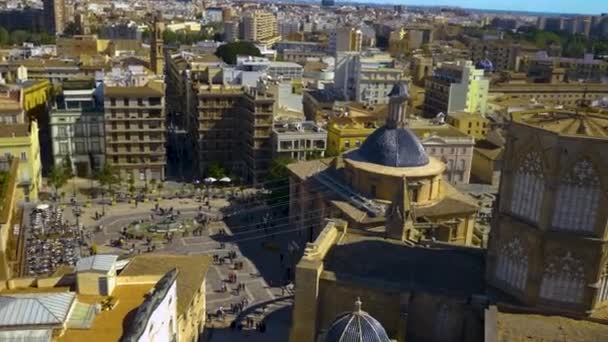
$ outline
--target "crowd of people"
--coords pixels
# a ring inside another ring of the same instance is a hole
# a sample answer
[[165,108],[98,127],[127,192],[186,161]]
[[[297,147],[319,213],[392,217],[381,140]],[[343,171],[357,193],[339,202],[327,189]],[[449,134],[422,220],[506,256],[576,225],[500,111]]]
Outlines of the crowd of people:
[[25,241],[26,257],[26,274],[33,276],[38,275],[52,274],[59,267],[63,265],[71,266],[75,266],[80,256],[80,246],[84,243],[80,228],[75,224],[71,224],[65,221],[63,215],[63,210],[59,207],[52,207],[48,205],[41,205],[34,209],[30,215],[30,226],[25,228],[29,230]]

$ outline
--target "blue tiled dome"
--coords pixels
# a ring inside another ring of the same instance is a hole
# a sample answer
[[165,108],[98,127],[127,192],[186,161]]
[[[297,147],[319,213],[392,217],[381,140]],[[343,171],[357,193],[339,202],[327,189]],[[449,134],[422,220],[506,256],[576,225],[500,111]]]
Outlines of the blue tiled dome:
[[422,145],[413,132],[406,128],[401,127],[393,128],[383,126],[372,133],[364,142],[356,153],[349,155],[361,161],[392,167],[415,167],[429,164],[429,159]]
[[391,342],[385,330],[380,323],[366,312],[359,309],[354,312],[343,314],[337,317],[329,328],[324,340],[324,342]]
[[488,59],[485,59],[481,60],[476,63],[476,69],[483,69],[484,71],[491,72],[494,70],[493,63]]

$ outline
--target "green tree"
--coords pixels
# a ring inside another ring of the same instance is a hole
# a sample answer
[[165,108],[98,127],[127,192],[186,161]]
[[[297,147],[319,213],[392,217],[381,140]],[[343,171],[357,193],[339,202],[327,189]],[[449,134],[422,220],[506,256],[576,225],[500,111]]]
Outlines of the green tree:
[[96,179],[102,187],[107,186],[108,192],[112,193],[114,185],[119,183],[120,179],[119,178],[119,172],[114,166],[109,163],[105,163],[99,172],[95,176]]
[[174,32],[170,30],[165,30],[163,33],[163,40],[165,44],[172,45],[177,43],[177,34]]
[[64,30],[63,34],[67,36],[72,36],[82,34],[81,29],[81,27],[73,21],[70,21],[66,26]]
[[40,33],[40,44],[54,44],[55,42],[55,37],[56,36],[52,35],[47,34],[49,33],[44,32]]
[[67,181],[67,180],[63,166],[53,165],[50,172],[48,182],[49,180],[49,183],[54,189],[55,196],[59,195],[58,194],[58,189],[62,187]]
[[63,166],[62,164],[64,174],[67,180],[68,180],[74,177],[74,173],[73,173],[71,157],[68,154],[63,160]]
[[[66,180],[66,182],[70,180],[73,180],[74,176],[75,176],[72,167],[72,163],[71,158],[68,154],[63,160],[62,167],[64,176]],[[75,185],[72,181],[73,194],[74,198],[76,195],[76,190]]]
[[16,30],[10,33],[10,42],[15,45],[20,45],[25,42],[29,40],[31,38],[31,34],[29,32],[22,30]]
[[135,187],[135,180],[133,176],[131,175],[128,179],[128,190],[131,194],[132,197],[135,192],[136,188]]
[[218,162],[214,162],[209,165],[209,166],[207,170],[208,177],[212,177],[217,179],[222,178],[225,174],[225,170]]
[[236,60],[238,55],[251,56],[261,56],[260,50],[251,42],[233,42],[222,45],[216,50],[215,55],[220,58],[225,62],[229,64],[236,64]]
[[141,40],[145,42],[148,42],[150,38],[150,31],[148,29],[144,29],[141,33]]
[[156,188],[156,184],[157,184],[156,178],[155,180],[154,178],[149,181],[150,187],[150,188],[153,192]]
[[10,37],[9,33],[4,27],[0,27],[0,44],[1,46],[8,45],[10,42]]

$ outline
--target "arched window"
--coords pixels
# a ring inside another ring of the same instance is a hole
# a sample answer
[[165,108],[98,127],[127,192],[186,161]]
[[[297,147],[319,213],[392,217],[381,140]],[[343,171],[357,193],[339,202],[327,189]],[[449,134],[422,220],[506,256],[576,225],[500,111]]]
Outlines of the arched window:
[[562,175],[558,189],[556,205],[553,215],[552,222],[554,228],[562,230],[585,231],[589,232],[594,230],[600,198],[600,182],[596,171],[591,161],[585,159],[576,163],[572,169]]
[[598,298],[597,302],[602,302],[608,300],[608,263],[607,263],[601,276],[600,281],[598,294]]
[[507,283],[512,287],[521,290],[525,289],[528,270],[528,256],[519,239],[515,238],[515,239],[501,247],[497,261],[496,274],[496,278]]
[[553,257],[549,259],[544,271],[540,289],[540,297],[546,299],[563,302],[572,303],[578,303],[582,301],[585,283],[584,274],[584,269],[582,261],[573,257],[569,251],[563,258]]
[[529,152],[526,156],[515,173],[511,203],[511,209],[512,213],[519,216],[533,221],[538,223],[540,216],[540,211],[542,203],[544,190],[544,179],[542,167],[541,157],[538,152]]

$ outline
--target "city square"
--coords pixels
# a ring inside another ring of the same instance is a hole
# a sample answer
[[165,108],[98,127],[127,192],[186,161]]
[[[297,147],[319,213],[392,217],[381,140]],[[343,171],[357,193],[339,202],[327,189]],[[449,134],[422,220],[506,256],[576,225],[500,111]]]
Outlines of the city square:
[[[209,190],[212,198],[207,203],[206,190],[184,192],[184,185],[172,183],[164,192],[136,204],[133,200],[112,201],[107,199],[90,199],[81,193],[87,193],[89,182],[75,179],[78,194],[74,202],[71,197],[63,203],[51,201],[41,207],[50,213],[62,212],[62,221],[70,227],[80,226],[84,244],[80,248],[83,257],[91,254],[93,249],[96,254],[114,254],[124,257],[147,253],[195,255],[213,255],[214,261],[207,275],[207,333],[211,341],[265,340],[269,336],[279,339],[287,338],[289,317],[293,298],[293,285],[286,272],[293,268],[305,241],[301,233],[288,228],[288,217],[282,208],[288,199],[269,208],[255,195],[256,189],[244,189],[240,194],[251,198],[228,198],[233,196],[230,191],[214,188]],[[175,229],[159,232],[153,226],[165,227],[170,216]],[[263,335],[256,329],[256,323],[269,322]],[[27,232],[37,226],[35,222],[25,222],[22,229]],[[31,205],[31,213],[40,213],[40,209]],[[67,185],[65,191],[73,192],[73,185]],[[40,258],[41,254],[31,254],[28,258]],[[254,321],[253,325],[247,326],[248,317]],[[53,273],[53,269],[42,273]],[[276,215],[270,218],[269,213]]]

